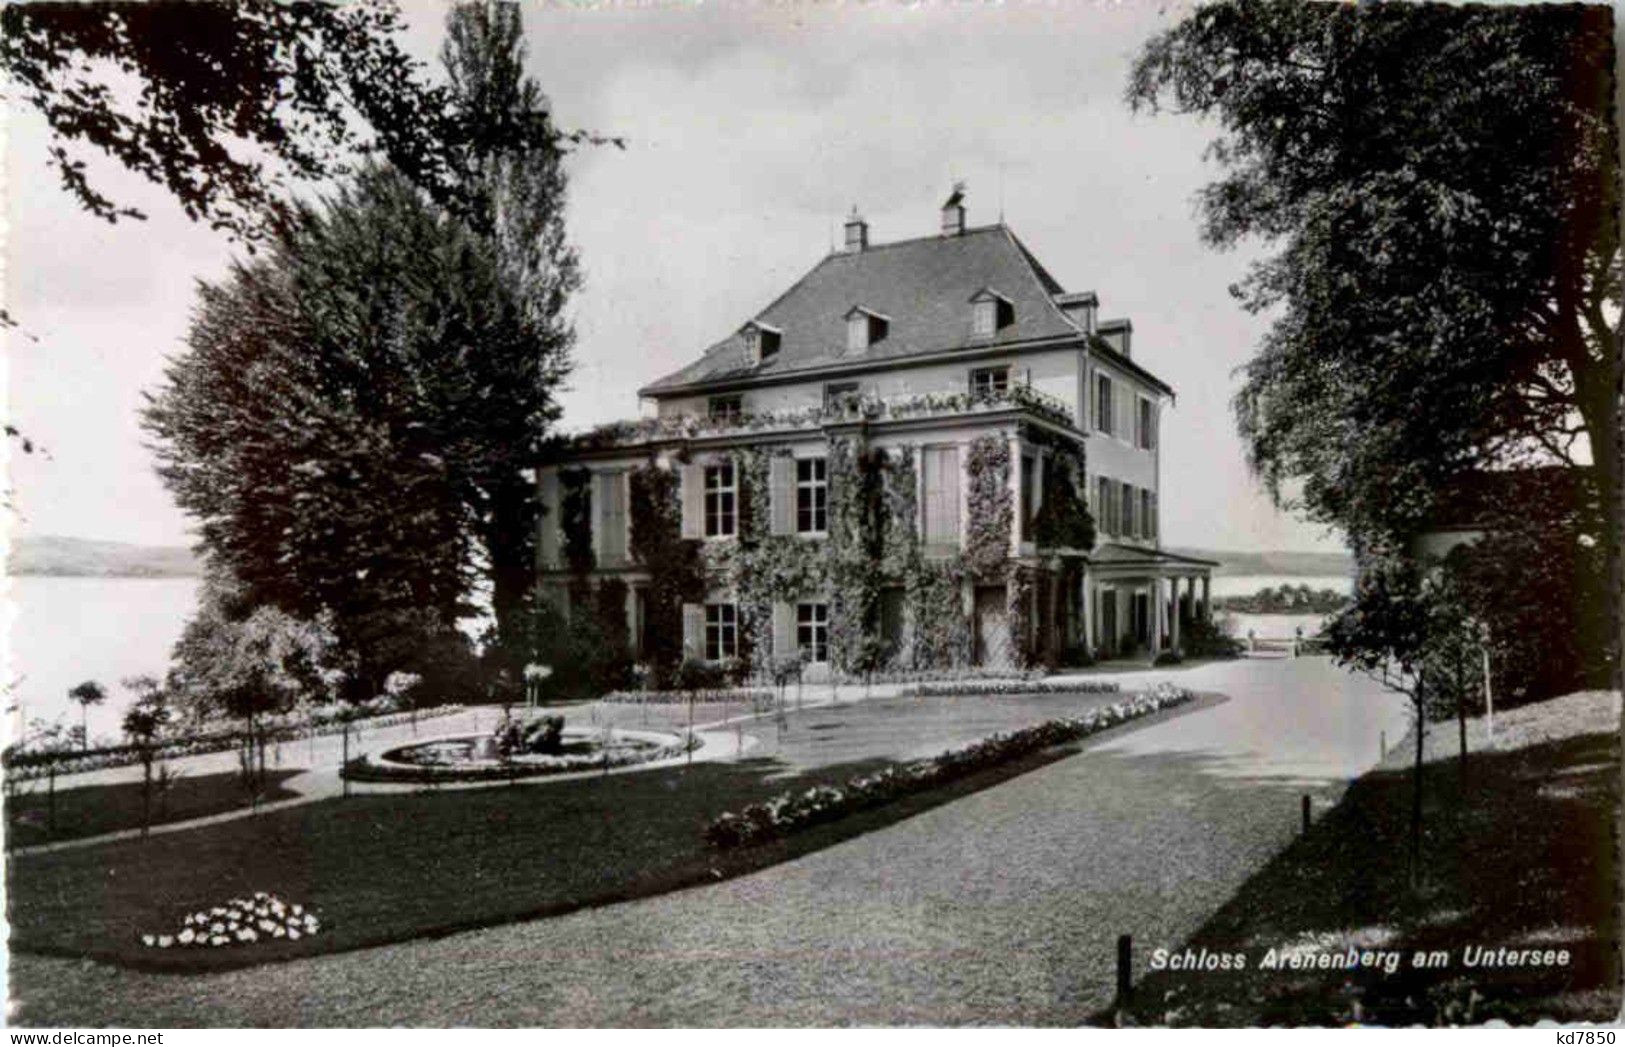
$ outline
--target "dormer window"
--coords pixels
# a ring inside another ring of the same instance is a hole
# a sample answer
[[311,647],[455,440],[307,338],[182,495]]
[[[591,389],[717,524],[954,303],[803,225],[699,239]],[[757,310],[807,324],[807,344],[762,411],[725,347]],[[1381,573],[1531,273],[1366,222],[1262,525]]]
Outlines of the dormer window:
[[779,328],[753,321],[744,326],[742,333],[745,341],[747,358],[751,366],[763,363],[775,357],[779,351],[782,333]]
[[889,318],[873,311],[860,306],[855,306],[845,316],[847,323],[847,351],[862,351],[884,340],[889,331]]
[[1003,295],[989,288],[984,288],[971,297],[970,301],[973,307],[973,334],[978,337],[992,337],[1015,320],[1013,303]]

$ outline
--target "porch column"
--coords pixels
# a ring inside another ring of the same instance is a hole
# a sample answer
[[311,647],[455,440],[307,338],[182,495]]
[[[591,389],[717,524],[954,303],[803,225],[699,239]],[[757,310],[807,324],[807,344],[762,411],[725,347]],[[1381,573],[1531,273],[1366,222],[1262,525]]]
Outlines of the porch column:
[[1150,624],[1150,652],[1154,660],[1161,650],[1161,639],[1163,631],[1165,608],[1163,593],[1162,579],[1154,576],[1151,580],[1151,592],[1152,620]]
[[1080,579],[1081,592],[1080,606],[1082,622],[1082,642],[1092,656],[1097,646],[1094,627],[1094,591],[1091,568],[1085,563]]
[[1209,584],[1210,580],[1209,575],[1205,574],[1201,576],[1201,613],[1204,621],[1211,621],[1211,610],[1209,598]]
[[1176,651],[1180,650],[1180,620],[1181,616],[1180,577],[1175,575],[1171,580],[1172,592],[1172,616],[1170,630],[1170,647]]

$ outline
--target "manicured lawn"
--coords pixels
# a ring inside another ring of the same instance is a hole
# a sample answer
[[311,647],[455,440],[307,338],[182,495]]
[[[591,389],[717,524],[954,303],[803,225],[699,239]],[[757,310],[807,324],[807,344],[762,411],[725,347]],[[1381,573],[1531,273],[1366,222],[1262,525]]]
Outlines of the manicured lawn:
[[[629,899],[732,876],[834,843],[991,785],[1075,750],[1063,747],[770,844],[724,855],[706,846],[700,831],[712,817],[792,788],[836,782],[883,764],[882,758],[828,760],[808,771],[776,755],[548,784],[367,796],[315,803],[190,831],[49,854],[13,856],[8,867],[13,949],[102,958],[165,970],[229,967],[443,933]],[[313,938],[213,950],[156,950],[139,945],[140,934],[176,932],[184,915],[260,890],[315,908],[325,929]],[[833,727],[824,710],[808,710],[806,722],[793,721],[786,735],[830,751],[896,749],[895,717],[918,717],[917,743],[940,713],[927,701],[875,718],[887,740],[866,742],[857,720]],[[1032,723],[1084,707],[1080,701],[1045,700],[1019,715]],[[845,733],[845,747],[811,741]],[[1172,709],[1140,723],[1181,713]],[[998,717],[1018,717],[1011,707]]]
[[[1617,731],[1532,740],[1517,750],[1472,752],[1464,781],[1453,757],[1426,764],[1422,883],[1412,891],[1407,872],[1411,788],[1409,771],[1391,764],[1356,781],[1340,805],[1244,885],[1187,943],[1192,950],[1246,953],[1249,969],[1241,974],[1154,972],[1135,990],[1134,1019],[1143,1024],[1211,1025],[1464,1023],[1490,1020],[1611,1020],[1619,1010],[1617,892],[1614,829],[1619,801],[1620,740]],[[1282,947],[1342,952],[1352,945],[1360,949],[1400,949],[1402,959],[1396,972],[1258,970],[1267,949]],[[1466,967],[1465,947],[1569,950],[1572,964],[1565,967]],[[1411,963],[1416,950],[1447,950],[1450,962],[1439,970],[1417,970]]]
[[[138,782],[55,790],[54,833],[50,828],[51,822],[46,782],[28,782],[29,792],[12,799],[7,806],[10,823],[6,839],[8,847],[19,847],[140,828],[143,816],[142,785]],[[249,806],[235,772],[180,777],[164,797],[153,799],[152,824],[189,820]],[[292,798],[295,794],[281,786],[298,771],[267,771],[268,787],[262,803]]]

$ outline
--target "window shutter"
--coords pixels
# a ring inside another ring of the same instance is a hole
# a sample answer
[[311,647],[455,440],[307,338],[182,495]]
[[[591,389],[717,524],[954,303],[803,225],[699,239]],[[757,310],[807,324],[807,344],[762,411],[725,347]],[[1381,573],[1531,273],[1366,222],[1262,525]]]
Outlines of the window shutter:
[[540,566],[546,569],[557,568],[560,564],[560,538],[559,515],[560,511],[559,482],[556,472],[550,470],[543,473],[540,479],[540,499],[542,510],[540,522],[539,549]]
[[773,654],[776,659],[796,654],[794,607],[788,603],[773,603],[772,613],[773,643]]
[[702,537],[704,525],[703,516],[704,505],[703,476],[702,468],[695,464],[682,465],[680,472],[680,494],[682,506],[681,517],[681,537],[686,539]]
[[614,544],[611,530],[614,505],[616,475],[612,473],[599,473],[594,475],[593,510],[593,544],[598,563],[609,566],[613,561]]
[[684,603],[682,607],[683,635],[683,650],[685,658],[698,659],[703,658],[704,648],[704,605]]
[[1155,539],[1159,538],[1158,499],[1157,492],[1150,493],[1150,538]]
[[795,532],[795,459],[785,456],[775,456],[770,461],[770,511],[771,533],[775,535],[787,535]]

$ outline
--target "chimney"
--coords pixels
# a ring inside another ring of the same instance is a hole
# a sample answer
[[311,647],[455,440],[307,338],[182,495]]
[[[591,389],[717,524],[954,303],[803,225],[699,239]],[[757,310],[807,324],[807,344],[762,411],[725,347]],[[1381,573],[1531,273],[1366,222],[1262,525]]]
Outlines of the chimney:
[[941,208],[941,235],[946,236],[959,236],[965,231],[965,209],[963,205],[965,194],[965,183],[961,181],[954,184],[952,192]]
[[865,250],[868,245],[868,226],[866,221],[862,218],[855,204],[845,224],[845,253],[856,253]]

